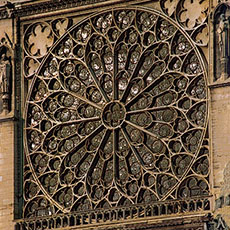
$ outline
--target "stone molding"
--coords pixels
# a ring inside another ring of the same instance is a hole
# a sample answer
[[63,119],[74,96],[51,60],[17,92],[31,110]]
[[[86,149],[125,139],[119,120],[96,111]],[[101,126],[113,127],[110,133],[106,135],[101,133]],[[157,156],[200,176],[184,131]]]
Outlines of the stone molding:
[[[136,220],[131,222],[128,219],[126,223],[123,221],[106,223],[102,224],[96,223],[89,225],[72,226],[71,229],[74,230],[84,229],[107,230],[160,230],[158,229],[165,230],[176,230],[174,229],[183,230],[214,230],[212,227],[216,226],[217,220],[213,220],[213,216],[209,213],[204,214],[188,215],[178,216],[173,218],[159,219],[149,219],[147,216],[146,219],[142,219],[141,221]],[[27,230],[28,223],[18,223],[15,227],[16,230]],[[36,227],[31,222],[30,225]],[[228,230],[225,227],[224,230]]]
[[176,229],[181,230],[205,230],[206,225],[211,219],[211,215],[207,215],[205,216],[192,217],[184,218],[180,218],[168,221],[162,221],[161,223],[147,224],[142,224],[144,223],[138,224],[128,225],[123,229],[132,230],[150,230],[159,229],[159,228],[163,230],[172,230]]
[[[21,17],[25,16],[36,15],[44,13],[54,12],[55,11],[68,9],[85,6],[89,6],[89,5],[102,3],[111,2],[110,0],[71,0],[73,1],[67,0],[62,1],[60,0],[50,0],[48,1],[32,3],[25,3],[27,2],[21,4],[15,3],[9,1],[5,1],[4,0],[5,4],[0,5],[0,19],[3,19],[15,17]],[[114,3],[112,4],[119,3],[125,3],[134,1],[132,0],[117,0],[112,2]]]

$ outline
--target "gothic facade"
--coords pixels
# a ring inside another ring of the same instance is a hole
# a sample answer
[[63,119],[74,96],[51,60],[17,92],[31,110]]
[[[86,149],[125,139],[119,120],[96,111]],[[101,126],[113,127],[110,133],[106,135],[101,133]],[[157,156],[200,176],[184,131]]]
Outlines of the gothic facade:
[[50,0],[20,1],[12,0],[8,2],[2,1],[0,7],[0,136],[0,229],[30,230],[35,229],[202,229],[227,229],[230,224],[230,159],[229,155],[230,105],[230,1],[204,0],[96,0],[68,1]]

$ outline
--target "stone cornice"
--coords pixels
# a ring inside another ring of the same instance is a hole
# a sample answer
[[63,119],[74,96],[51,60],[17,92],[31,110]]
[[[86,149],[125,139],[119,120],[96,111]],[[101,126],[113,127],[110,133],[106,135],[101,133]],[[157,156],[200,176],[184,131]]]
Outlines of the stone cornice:
[[[94,7],[94,8],[102,4],[105,5],[109,5],[119,3],[136,2],[138,1],[132,0],[113,0],[115,1],[107,0],[54,0],[44,1],[40,0],[42,1],[35,1],[31,2],[26,1],[18,2],[11,1],[7,1],[7,3],[3,5],[0,5],[0,19],[3,19],[15,17],[22,17],[41,14],[54,12],[60,10],[64,10],[82,7]],[[143,2],[141,1],[145,2],[147,0],[139,0],[138,3]],[[94,4],[94,6],[91,5]]]
[[32,4],[28,4],[20,6],[15,8],[15,16],[19,16],[19,17],[32,15],[37,14],[45,13],[54,11],[67,9],[77,7],[89,5],[102,2],[106,2],[109,0],[66,0],[62,1],[56,0],[51,0],[49,1],[39,2]]
[[225,86],[230,86],[230,81],[228,80],[224,81],[222,81],[218,82],[218,81],[213,83],[208,86],[210,89],[218,88],[227,87]]
[[[213,224],[213,217],[211,213],[203,213],[191,215],[187,215],[184,212],[184,215],[180,215],[172,217],[166,216],[160,219],[156,218],[152,219],[148,217],[140,219],[130,220],[115,222],[107,222],[103,223],[103,222],[86,225],[82,225],[69,227],[63,229],[80,230],[94,229],[99,230],[160,230],[158,229],[167,230],[208,230],[207,226]],[[23,223],[20,224],[16,222],[17,230],[22,230],[21,225],[22,227]],[[29,224],[29,222],[24,222],[24,224]]]
[[183,218],[185,217],[179,218],[177,218],[169,220],[162,220],[162,222],[158,222],[150,224],[151,223],[145,223],[147,224],[142,223],[138,224],[130,224],[125,226],[125,229],[130,230],[152,230],[156,229],[172,230],[176,229],[185,230],[189,229],[190,230],[205,229],[204,227],[204,223],[207,223],[211,221],[212,219],[211,213],[207,215],[203,216],[194,216]]

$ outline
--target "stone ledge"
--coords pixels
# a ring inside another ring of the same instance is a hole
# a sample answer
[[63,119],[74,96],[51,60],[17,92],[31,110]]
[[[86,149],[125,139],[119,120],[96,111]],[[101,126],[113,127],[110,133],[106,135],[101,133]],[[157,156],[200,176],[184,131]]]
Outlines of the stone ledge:
[[15,17],[21,17],[41,14],[44,13],[49,13],[61,10],[63,11],[67,9],[71,9],[75,8],[75,10],[79,10],[75,7],[79,8],[84,6],[88,8],[90,5],[93,9],[98,7],[102,5],[101,4],[110,6],[116,4],[132,2],[140,4],[142,2],[148,2],[152,0],[138,0],[140,1],[134,0],[88,0],[71,0],[73,1],[65,0],[61,1],[61,0],[37,1],[36,2],[36,3],[29,1],[25,1],[25,0],[21,3],[16,1],[17,2],[11,1],[5,1],[4,0],[5,4],[0,5],[0,19],[3,19]]
[[2,114],[0,114],[0,123],[11,121],[15,121],[18,120],[14,115],[13,113],[10,113],[6,115]]

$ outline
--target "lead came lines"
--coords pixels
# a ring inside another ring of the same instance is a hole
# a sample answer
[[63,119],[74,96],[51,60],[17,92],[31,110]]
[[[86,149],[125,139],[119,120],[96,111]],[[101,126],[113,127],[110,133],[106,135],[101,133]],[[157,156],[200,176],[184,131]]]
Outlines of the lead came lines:
[[[60,209],[65,212],[114,207],[142,203],[150,203],[170,199],[176,199],[207,195],[209,194],[208,176],[208,149],[205,137],[207,126],[207,97],[205,71],[194,45],[170,19],[155,12],[131,9],[119,9],[98,14],[70,28],[62,38],[57,41],[44,61],[40,66],[27,100],[26,123],[27,147],[26,154],[32,173],[25,177],[25,184],[29,189],[25,196],[26,205],[24,213],[25,217],[34,216],[38,206],[55,213]],[[45,205],[41,207],[41,199]]]

